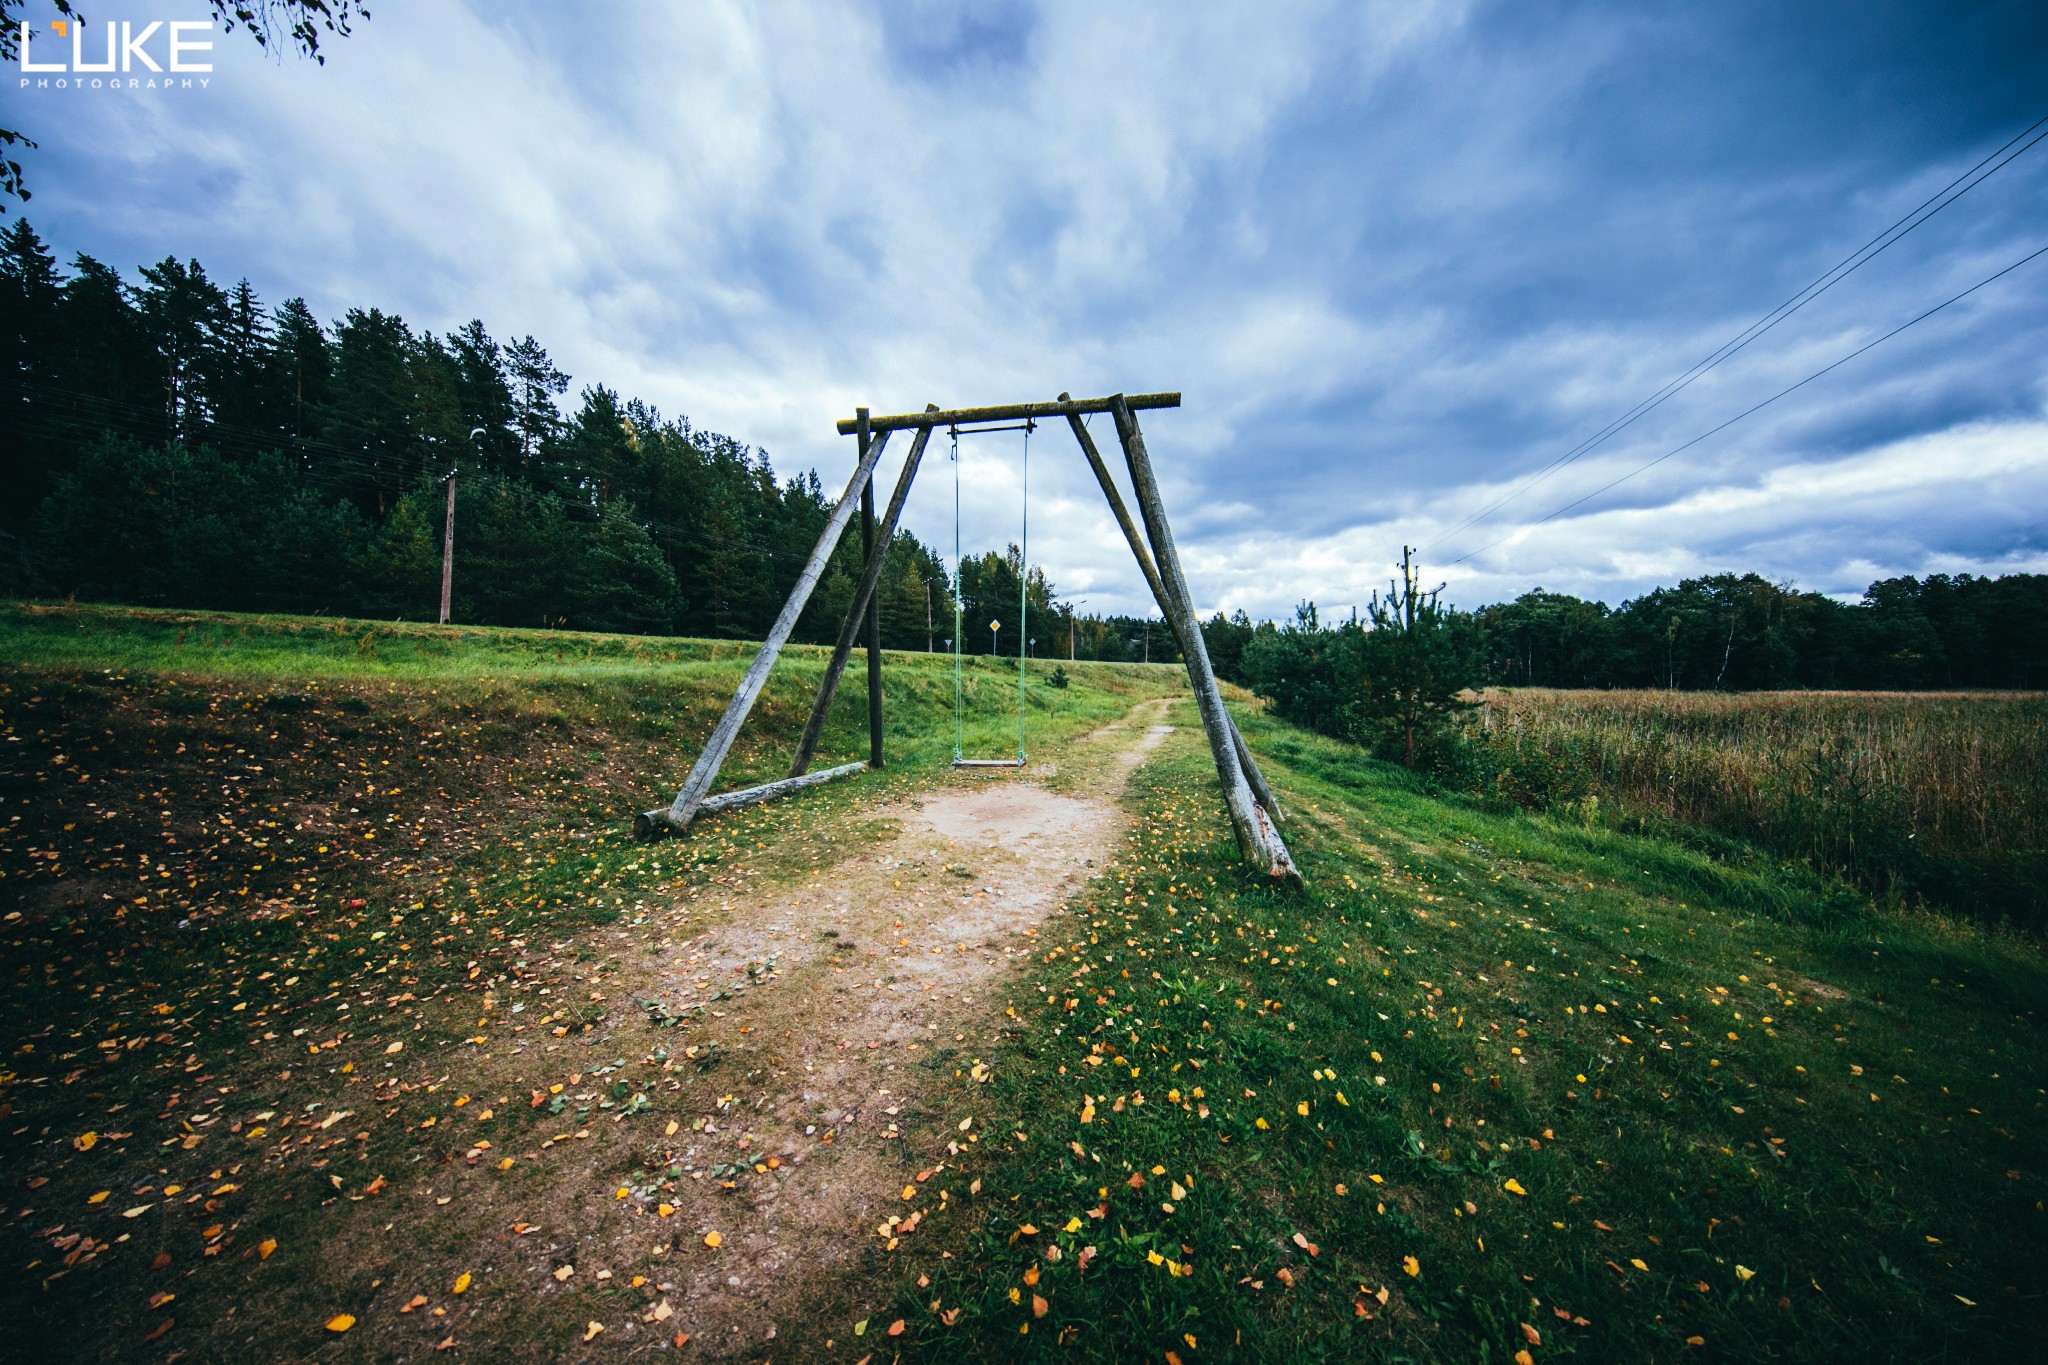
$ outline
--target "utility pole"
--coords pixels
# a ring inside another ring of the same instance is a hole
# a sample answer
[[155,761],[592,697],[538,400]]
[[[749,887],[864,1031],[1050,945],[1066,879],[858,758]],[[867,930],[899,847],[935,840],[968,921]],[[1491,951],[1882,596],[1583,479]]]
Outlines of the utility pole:
[[933,648],[933,637],[934,633],[932,600],[931,589],[932,585],[928,575],[924,582],[927,610],[927,650],[928,654],[935,652]]
[[[447,477],[447,499],[444,538],[444,547],[439,616],[439,624],[446,625],[450,622],[452,594],[452,564],[456,499],[456,467],[452,465]],[[468,438],[472,443],[486,431],[480,427],[471,429]]]
[[1069,657],[1070,661],[1074,661],[1076,657],[1075,638],[1076,638],[1075,629],[1077,612],[1073,609],[1084,603],[1088,599],[1074,599],[1069,605],[1069,622],[1070,650]]

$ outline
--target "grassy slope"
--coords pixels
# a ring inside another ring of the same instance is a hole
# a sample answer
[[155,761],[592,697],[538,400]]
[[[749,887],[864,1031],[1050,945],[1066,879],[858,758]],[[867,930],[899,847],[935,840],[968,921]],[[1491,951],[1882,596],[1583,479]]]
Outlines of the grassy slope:
[[[2043,967],[2037,952],[1942,924],[1876,919],[1839,892],[1760,860],[1717,861],[1672,844],[1437,802],[1349,750],[1265,720],[1247,723],[1285,800],[1311,894],[1287,897],[1248,880],[1231,858],[1199,732],[1185,730],[1134,781],[1132,842],[1103,880],[1042,935],[1063,945],[1011,992],[1019,1027],[989,1086],[962,1081],[963,1101],[1013,1123],[957,1219],[902,1241],[901,1295],[861,1338],[818,1325],[853,1360],[899,1315],[897,1347],[927,1358],[1335,1358],[1680,1357],[1730,1357],[2013,1353],[2042,1293]],[[620,841],[623,816],[678,773],[745,660],[738,646],[476,630],[454,651],[434,629],[110,611],[0,614],[7,761],[0,768],[0,870],[19,918],[0,922],[11,1144],[0,1152],[10,1322],[57,1354],[128,1352],[168,1317],[158,1350],[289,1355],[313,1349],[335,1304],[365,1317],[347,1343],[376,1354],[426,1351],[443,1329],[477,1347],[566,1338],[570,1319],[618,1315],[624,1286],[546,1300],[488,1275],[414,1339],[381,1338],[405,1260],[477,1261],[431,1204],[366,1193],[370,1173],[461,1159],[457,1094],[548,1079],[499,1073],[512,1020],[478,1005],[514,969],[562,984],[612,967],[580,960],[580,928],[710,880],[781,876],[786,847],[847,833],[876,794],[923,781],[950,754],[950,675],[915,657],[895,659],[893,773],[736,818],[652,851]],[[1088,667],[1035,725],[1085,727],[1168,685],[1170,672]],[[808,650],[777,675],[740,767],[773,774],[819,662]],[[862,741],[855,671],[826,748],[854,752]],[[1003,748],[1002,690],[989,674],[977,747]],[[500,1111],[499,1146],[516,1151],[534,1121],[519,1101]],[[557,1027],[601,1017],[576,989]],[[339,1107],[361,1114],[330,1134],[312,1124]],[[317,1142],[273,1160],[279,1135]],[[509,1172],[540,1191],[547,1169]]]
[[1262,721],[1250,732],[1294,817],[1287,829],[1313,893],[1290,898],[1247,883],[1221,833],[1205,753],[1188,741],[1140,775],[1143,823],[1105,884],[1048,934],[1015,1055],[998,1063],[997,1091],[1022,1137],[983,1185],[1000,1210],[898,1304],[922,1341],[981,1358],[1186,1359],[1512,1358],[1901,1358],[1921,1354],[1999,1359],[2023,1350],[2044,1288],[2044,1052],[2038,1029],[2048,978],[2038,951],[1934,920],[1884,920],[1835,889],[1761,859],[1722,862],[1663,841],[1444,803],[1346,747]]
[[[688,839],[647,847],[624,837],[631,814],[670,792],[751,655],[742,645],[467,630],[453,649],[434,628],[176,613],[10,608],[0,611],[0,939],[1,1066],[0,1255],[13,1270],[0,1293],[15,1339],[56,1358],[154,1351],[278,1359],[319,1348],[335,1311],[362,1319],[345,1343],[369,1357],[427,1352],[444,1333],[500,1353],[546,1358],[596,1316],[618,1323],[624,1282],[539,1296],[518,1285],[501,1206],[566,1218],[564,1181],[605,1188],[568,1226],[595,1232],[625,1211],[609,1199],[676,1109],[741,1085],[749,1043],[690,1030],[710,1058],[674,1071],[679,1034],[657,1030],[629,1004],[637,967],[589,947],[589,927],[723,885],[770,883],[859,851],[863,811],[944,766],[952,750],[952,677],[943,660],[891,655],[889,771],[702,824]],[[439,1205],[476,1136],[524,1157],[551,1120],[524,1097],[615,1056],[658,1107],[564,1156],[498,1173],[484,1162]],[[1123,716],[1137,699],[1178,687],[1170,670],[1081,666],[1070,689],[1036,691],[1029,720],[1033,744]],[[728,767],[729,785],[780,773],[823,660],[806,648],[779,667]],[[997,754],[1014,745],[1012,672],[970,674],[970,750]],[[865,752],[864,679],[851,669],[819,760]],[[392,1312],[415,1290],[432,1292],[446,1319]],[[493,999],[515,977],[554,992]],[[466,1268],[478,1281],[459,1301],[446,1288]]]

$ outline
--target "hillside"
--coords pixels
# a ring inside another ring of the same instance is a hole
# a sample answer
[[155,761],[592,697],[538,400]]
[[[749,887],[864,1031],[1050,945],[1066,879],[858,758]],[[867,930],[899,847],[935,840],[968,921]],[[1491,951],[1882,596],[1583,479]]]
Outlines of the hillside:
[[[727,642],[19,605],[0,611],[0,871],[6,1036],[8,1320],[46,1356],[417,1358],[445,1345],[512,1359],[597,1358],[664,1345],[710,1359],[1220,1359],[2012,1356],[2042,1292],[2045,970],[2037,946],[1931,917],[1904,919],[1775,861],[1438,799],[1350,747],[1240,711],[1283,803],[1306,894],[1260,886],[1236,863],[1182,679],[1169,667],[1082,664],[1030,696],[1031,783],[953,776],[950,661],[890,654],[891,769],[644,846],[625,838],[631,813],[673,788],[750,652]],[[731,784],[780,773],[821,652],[791,651],[729,768]],[[969,750],[1005,748],[1013,674],[971,671]],[[856,663],[819,761],[862,747]],[[981,827],[994,797],[1044,809],[1042,822]],[[829,1246],[824,1273],[789,1252]]]

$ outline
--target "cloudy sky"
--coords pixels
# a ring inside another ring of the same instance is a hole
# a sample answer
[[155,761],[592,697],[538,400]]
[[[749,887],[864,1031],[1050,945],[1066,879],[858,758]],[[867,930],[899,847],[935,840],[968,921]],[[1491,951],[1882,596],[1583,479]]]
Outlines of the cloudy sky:
[[[1687,575],[1746,569],[1838,594],[1892,573],[2048,571],[2048,255],[1641,473],[1633,472],[2048,244],[2048,145],[2025,151],[1701,378],[1600,444],[1532,481],[2048,115],[2048,10],[2037,3],[1144,4],[892,0],[878,5],[449,3],[374,7],[322,65],[263,57],[243,36],[218,39],[207,88],[159,92],[22,89],[7,72],[4,119],[31,134],[29,219],[65,256],[82,249],[127,269],[175,253],[277,301],[301,293],[323,317],[374,304],[441,332],[477,316],[500,338],[536,334],[580,385],[601,382],[768,450],[778,471],[845,479],[852,447],[831,425],[860,403],[882,412],[1121,391],[1181,390],[1185,407],[1145,419],[1199,605],[1283,616],[1302,598],[1342,611],[1384,581],[1406,542],[1468,607],[1540,586],[1614,601]],[[1049,427],[1030,451],[1031,558],[1090,609],[1138,609],[1143,591],[1070,439]],[[968,549],[1017,537],[1022,446],[1015,433],[965,442],[961,468]],[[951,550],[951,466],[937,462],[912,501],[911,529]],[[89,20],[206,18],[204,0],[84,1]]]

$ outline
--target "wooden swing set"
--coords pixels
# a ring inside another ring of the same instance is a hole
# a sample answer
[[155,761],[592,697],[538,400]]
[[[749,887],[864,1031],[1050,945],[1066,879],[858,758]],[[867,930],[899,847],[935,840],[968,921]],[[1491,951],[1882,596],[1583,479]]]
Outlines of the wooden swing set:
[[[1241,855],[1275,879],[1298,883],[1302,879],[1277,829],[1282,813],[1223,701],[1191,601],[1136,412],[1180,406],[1178,392],[1075,399],[1064,393],[1052,401],[872,417],[865,407],[836,427],[858,438],[858,464],[765,641],[671,804],[638,814],[634,832],[645,839],[685,830],[697,816],[766,801],[809,786],[883,767],[883,707],[878,581],[901,514],[934,428],[947,428],[956,442],[956,562],[958,435],[1012,428],[998,424],[1022,424],[1027,433],[1040,420],[1065,417],[1182,652]],[[858,501],[865,564],[787,778],[742,790],[709,794],[722,765],[852,517]],[[870,751],[867,760],[812,772],[811,762],[856,638],[865,633]],[[1140,517],[1134,519],[1084,421],[1085,415],[1112,415]],[[900,430],[915,433],[879,526],[875,514],[873,476],[891,436]],[[1019,753],[1016,760],[967,759],[955,743],[958,766],[1024,766],[1020,693]],[[956,609],[956,684],[961,631]],[[1024,662],[1020,638],[1020,690]]]

